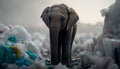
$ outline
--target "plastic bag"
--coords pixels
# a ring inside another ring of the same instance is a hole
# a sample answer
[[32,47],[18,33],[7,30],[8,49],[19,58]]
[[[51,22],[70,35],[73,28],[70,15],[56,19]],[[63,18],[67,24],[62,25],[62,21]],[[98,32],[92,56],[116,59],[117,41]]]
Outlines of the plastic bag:
[[23,57],[21,58],[20,59],[16,61],[16,64],[19,66],[24,66],[22,65],[29,66],[33,63]]
[[0,46],[6,45],[5,44],[5,42],[0,39]]
[[13,50],[10,48],[6,46],[0,46],[0,64],[5,63],[3,62],[10,63],[14,63],[16,60],[16,55],[15,55]]
[[42,58],[41,53],[39,52],[41,52],[38,46],[36,45],[34,45],[36,44],[31,41],[26,41],[25,44],[27,49],[32,52],[32,53],[38,55],[36,56]]
[[17,65],[20,66],[24,66],[22,65],[29,66],[33,63],[34,59],[36,59],[38,57],[36,55],[29,51],[25,45],[21,43],[18,43],[14,45],[19,49],[20,53],[20,57],[19,58],[16,62]]
[[19,49],[21,57],[26,57],[24,58],[29,59],[29,57],[26,53],[27,49],[24,44],[20,43],[18,43],[13,46],[15,46]]
[[29,40],[27,41],[31,40],[31,36],[23,26],[15,25],[17,26],[15,26],[10,30],[14,31],[12,32],[16,34],[15,35],[18,41],[25,41]]
[[15,43],[19,41],[24,42],[24,41],[28,41],[32,40],[31,37],[31,36],[26,30],[23,26],[15,25],[17,26],[13,26],[10,30],[5,31],[1,36],[1,39],[5,40],[4,41],[8,40],[12,42],[16,42]]
[[36,32],[32,34],[32,39],[34,40],[38,40],[42,42],[44,39],[45,41],[46,36],[42,34],[38,33],[40,32]]
[[25,52],[27,53],[32,60],[35,60],[37,57],[38,56],[30,51]]
[[[2,65],[4,63],[9,64],[7,65],[12,64],[16,64],[12,66],[18,65],[16,67],[21,69],[22,67],[26,69],[27,68],[32,67],[30,66],[35,64],[36,68],[38,66],[39,68],[39,64],[35,63],[38,61],[42,62],[40,63],[40,65],[43,64],[41,65],[45,66],[44,64],[46,63],[40,61],[45,61],[42,58],[41,54],[41,50],[40,50],[42,47],[42,42],[44,38],[41,38],[41,35],[39,39],[35,39],[33,42],[31,36],[23,26],[15,25],[17,26],[11,26],[9,27],[4,25],[4,26],[8,29],[2,29],[1,25],[2,26],[3,26],[1,23],[0,26],[0,32],[1,30],[5,30],[0,36],[0,64]],[[9,66],[8,66],[8,68],[13,68]]]
[[9,27],[5,25],[0,23],[0,34],[1,34],[5,31],[9,30]]

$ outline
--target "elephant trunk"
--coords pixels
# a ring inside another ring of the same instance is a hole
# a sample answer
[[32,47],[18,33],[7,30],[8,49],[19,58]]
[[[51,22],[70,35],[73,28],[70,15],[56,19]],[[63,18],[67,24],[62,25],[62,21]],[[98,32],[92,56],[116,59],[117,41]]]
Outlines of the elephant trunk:
[[50,37],[51,51],[51,62],[53,65],[57,65],[60,61],[60,54],[59,49],[60,51],[59,47],[58,42],[59,44],[59,35],[60,27],[61,27],[60,23],[55,23],[59,21],[55,20],[55,21],[51,21],[50,30]]

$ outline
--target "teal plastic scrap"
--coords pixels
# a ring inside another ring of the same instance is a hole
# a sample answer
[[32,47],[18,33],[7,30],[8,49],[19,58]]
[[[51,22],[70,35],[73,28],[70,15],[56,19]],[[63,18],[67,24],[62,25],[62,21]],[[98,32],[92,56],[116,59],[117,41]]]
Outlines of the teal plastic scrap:
[[4,45],[9,46],[7,47],[11,46],[14,46],[15,43],[10,41],[6,41]]
[[16,60],[16,55],[13,50],[6,46],[0,46],[0,64],[5,63],[3,62],[10,63],[14,63]]
[[16,61],[16,65],[21,66],[25,65],[26,66],[30,66],[32,63],[23,57],[22,57]]
[[16,36],[12,36],[7,39],[10,41],[16,43],[17,41],[17,40]]
[[37,57],[38,56],[30,51],[25,52],[27,53],[32,60],[36,59]]
[[5,49],[6,47],[5,58],[5,62],[8,63],[15,63],[16,59],[17,59],[16,56],[15,52],[10,48],[6,46]]
[[5,54],[4,56],[5,53],[5,49],[6,50],[4,46],[0,46],[0,63],[1,65],[4,61]]

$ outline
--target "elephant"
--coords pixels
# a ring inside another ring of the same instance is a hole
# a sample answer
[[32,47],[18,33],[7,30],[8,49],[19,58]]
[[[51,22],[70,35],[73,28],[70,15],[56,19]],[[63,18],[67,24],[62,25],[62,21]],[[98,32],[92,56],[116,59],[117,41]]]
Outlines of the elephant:
[[71,66],[71,50],[73,42],[77,29],[77,22],[79,19],[79,17],[77,13],[73,9],[68,7],[67,5],[63,4],[56,4],[54,5],[53,5],[44,9],[41,15],[41,17],[43,20],[45,24],[49,29],[50,38],[50,42],[51,56],[51,64],[53,65],[57,65],[60,61],[63,65],[70,66]]

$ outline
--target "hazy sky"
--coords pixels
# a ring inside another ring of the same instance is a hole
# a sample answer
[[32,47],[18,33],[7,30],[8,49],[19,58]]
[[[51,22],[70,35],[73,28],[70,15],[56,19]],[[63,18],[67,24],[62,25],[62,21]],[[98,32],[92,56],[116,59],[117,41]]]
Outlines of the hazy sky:
[[49,3],[54,3],[52,2],[57,3],[64,3],[71,7],[73,7],[79,15],[80,19],[81,22],[90,23],[95,23],[99,21],[103,21],[103,18],[101,17],[100,10],[107,7],[113,3],[114,3],[115,0],[57,0],[59,1],[55,0],[52,1],[50,0]]
[[103,18],[101,17],[100,10],[107,7],[113,3],[114,3],[115,0],[0,0],[0,20],[2,23],[9,24],[18,24],[26,26],[31,26],[29,27],[33,26],[38,27],[42,26],[43,22],[40,17],[41,13],[45,7],[50,6],[57,3],[57,4],[61,3],[65,3],[66,4],[70,7],[74,8],[79,15],[80,19],[80,22],[93,24],[100,21],[103,21]]

